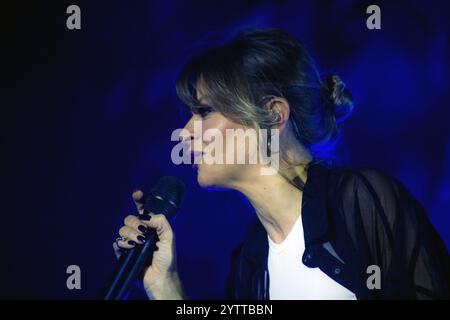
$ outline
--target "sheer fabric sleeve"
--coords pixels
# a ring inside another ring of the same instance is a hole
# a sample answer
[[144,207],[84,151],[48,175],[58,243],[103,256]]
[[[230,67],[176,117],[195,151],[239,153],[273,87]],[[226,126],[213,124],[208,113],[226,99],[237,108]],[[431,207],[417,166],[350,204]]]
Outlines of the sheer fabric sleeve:
[[356,250],[368,255],[369,261],[380,268],[381,276],[382,298],[389,299],[405,298],[410,299],[448,299],[450,295],[450,269],[449,256],[445,245],[431,224],[423,207],[398,180],[379,170],[369,168],[348,171],[341,180],[339,189],[342,209],[347,230]]
[[231,254],[230,265],[229,271],[225,283],[225,294],[227,300],[239,300],[238,294],[238,290],[237,285],[239,282],[239,269],[238,271],[239,265],[240,255],[242,247],[242,244],[241,244],[234,248]]

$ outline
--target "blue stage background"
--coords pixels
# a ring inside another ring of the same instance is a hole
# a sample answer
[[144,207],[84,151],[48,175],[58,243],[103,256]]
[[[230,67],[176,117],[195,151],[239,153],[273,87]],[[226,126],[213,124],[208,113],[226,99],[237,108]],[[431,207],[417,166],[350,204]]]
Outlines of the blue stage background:
[[[241,195],[233,191],[215,192],[201,189],[190,166],[176,166],[171,163],[170,152],[175,143],[170,141],[171,131],[184,125],[174,87],[177,72],[196,43],[223,36],[248,27],[279,27],[299,37],[309,48],[323,74],[336,73],[342,77],[355,99],[356,107],[353,115],[343,123],[341,140],[335,152],[340,164],[376,167],[394,175],[408,187],[426,209],[433,224],[450,248],[450,90],[450,4],[444,1],[164,1],[76,1],[40,2],[7,10],[5,76],[0,123],[3,149],[2,252],[0,294],[1,298],[64,299],[97,299],[115,262],[111,245],[125,216],[135,212],[131,198],[133,188],[148,189],[161,175],[172,174],[181,177],[187,185],[185,202],[173,224],[177,239],[179,270],[189,297],[195,299],[224,299],[224,281],[228,271],[230,250],[242,239],[246,226],[254,217],[253,209]],[[80,5],[82,15],[82,30],[69,32],[66,27],[66,7],[71,4]],[[82,290],[66,289],[66,266],[80,265],[82,273]],[[366,7],[377,3],[381,8],[382,30],[366,29]],[[132,297],[145,298],[137,289]]]

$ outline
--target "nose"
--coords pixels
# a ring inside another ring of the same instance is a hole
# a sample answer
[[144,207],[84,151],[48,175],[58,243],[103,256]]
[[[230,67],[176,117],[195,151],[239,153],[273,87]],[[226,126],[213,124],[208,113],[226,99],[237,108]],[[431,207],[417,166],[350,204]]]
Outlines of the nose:
[[188,149],[186,150],[190,155],[192,164],[198,164],[202,162],[203,150],[202,132],[202,128],[195,125],[196,121],[201,121],[201,118],[197,115],[193,115],[186,124],[183,129],[184,133],[182,136],[182,142],[188,145]]
[[184,134],[182,136],[182,141],[186,143],[191,143],[194,138],[194,116],[192,116],[186,124],[183,129]]
[[185,124],[184,129],[188,130],[191,134],[192,135],[193,135],[194,129],[194,121],[197,120],[198,120],[196,115],[194,115],[196,114],[192,115],[187,123]]
[[188,149],[192,156],[197,156],[197,153],[202,153],[202,144],[203,146],[202,137],[202,131],[201,126],[199,127],[195,125],[196,121],[201,121],[201,118],[197,115],[193,115],[186,124],[183,129],[182,142],[188,145],[190,149]]

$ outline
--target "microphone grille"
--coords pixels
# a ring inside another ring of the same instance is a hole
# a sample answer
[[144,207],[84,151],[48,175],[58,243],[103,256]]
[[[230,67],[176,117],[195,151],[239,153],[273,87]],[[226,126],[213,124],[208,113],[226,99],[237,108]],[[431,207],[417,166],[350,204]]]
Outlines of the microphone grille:
[[163,176],[154,186],[146,197],[144,204],[144,214],[147,214],[149,212],[159,213],[163,213],[169,219],[173,216],[180,206],[182,201],[184,197],[185,189],[185,184],[181,180],[176,177],[172,176]]

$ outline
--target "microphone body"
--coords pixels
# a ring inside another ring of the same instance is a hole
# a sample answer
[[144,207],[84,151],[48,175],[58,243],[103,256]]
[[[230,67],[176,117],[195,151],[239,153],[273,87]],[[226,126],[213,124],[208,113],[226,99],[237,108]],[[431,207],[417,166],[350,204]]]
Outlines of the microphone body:
[[[128,250],[122,254],[117,264],[103,298],[105,300],[124,300],[129,289],[138,278],[142,278],[145,267],[151,265],[153,253],[155,249],[155,243],[159,240],[155,229],[150,229],[145,236],[146,240],[142,245],[137,244],[134,248]],[[150,193],[145,198],[143,215],[148,215],[151,213],[160,214],[164,214],[168,221],[174,216],[179,207],[184,195],[184,184],[175,177],[167,176],[160,179]]]

